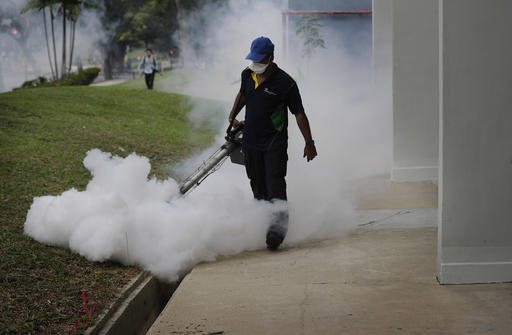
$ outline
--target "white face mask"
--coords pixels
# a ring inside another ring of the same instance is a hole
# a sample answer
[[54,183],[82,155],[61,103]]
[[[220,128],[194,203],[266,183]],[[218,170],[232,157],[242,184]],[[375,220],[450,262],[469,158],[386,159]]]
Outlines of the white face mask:
[[248,67],[254,72],[257,74],[261,74],[264,73],[268,66],[269,66],[270,62],[267,64],[258,63],[254,62],[251,62]]

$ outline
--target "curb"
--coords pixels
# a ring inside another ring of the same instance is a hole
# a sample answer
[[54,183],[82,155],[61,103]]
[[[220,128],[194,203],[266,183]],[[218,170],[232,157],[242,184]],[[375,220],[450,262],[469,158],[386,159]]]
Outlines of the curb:
[[85,331],[85,335],[134,335],[145,334],[151,326],[165,306],[178,286],[180,282],[166,283],[159,280],[148,272],[144,271],[135,277],[126,285],[118,299],[105,311],[99,317],[98,321],[92,326]]

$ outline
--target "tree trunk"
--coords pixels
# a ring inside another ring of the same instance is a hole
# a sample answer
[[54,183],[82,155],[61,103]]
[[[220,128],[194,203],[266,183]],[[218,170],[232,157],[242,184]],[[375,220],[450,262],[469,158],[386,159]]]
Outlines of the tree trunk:
[[[0,93],[4,91],[5,89],[3,78],[2,63],[0,60]],[[1,61],[1,57],[0,55],[0,59]]]
[[100,44],[102,48],[104,57],[103,75],[105,80],[111,80],[115,78],[113,78],[115,63],[115,58],[117,54],[117,50],[118,46],[117,45],[118,41],[116,40],[115,36],[111,36],[110,38]]
[[55,67],[55,77],[56,79],[59,78],[58,67],[57,59],[56,44],[55,36],[54,23],[55,17],[53,11],[53,7],[50,5],[51,22],[52,38],[53,48]]
[[46,9],[42,7],[43,13],[44,31],[46,43],[47,50],[49,63],[52,76],[53,79],[55,79],[55,77],[52,62],[50,48],[49,44],[47,28]]
[[75,39],[75,33],[76,23],[75,21],[71,21],[71,27],[70,38],[71,36],[70,43],[70,48],[69,65],[68,72],[71,72],[72,62],[74,49]]
[[112,66],[110,62],[110,57],[108,56],[106,56],[104,60],[104,66],[103,70],[104,72],[104,79],[107,80],[111,80],[113,79],[113,75]]
[[62,30],[63,28],[62,35],[62,54],[61,73],[61,77],[64,78],[66,74],[66,8],[64,4],[62,6]]
[[104,74],[105,80],[110,80],[114,79],[113,73],[114,75],[115,60],[117,52],[116,51],[114,45],[115,41],[111,41],[106,50],[106,55],[104,61]]

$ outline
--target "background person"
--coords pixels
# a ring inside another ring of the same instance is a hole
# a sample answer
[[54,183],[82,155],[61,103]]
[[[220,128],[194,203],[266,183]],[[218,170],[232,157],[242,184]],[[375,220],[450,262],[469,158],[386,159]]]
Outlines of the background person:
[[152,51],[150,48],[146,49],[146,54],[141,60],[137,67],[139,71],[142,67],[144,71],[146,85],[148,89],[153,89],[154,78],[155,72],[159,72],[158,65],[156,59],[156,57],[152,55]]
[[[287,201],[285,176],[287,171],[287,142],[288,108],[295,117],[305,141],[304,156],[309,161],[315,158],[317,154],[310,128],[308,119],[304,111],[299,91],[296,82],[273,62],[274,56],[274,46],[270,39],[265,37],[259,37],[252,42],[250,53],[246,58],[253,62],[241,73],[241,88],[236,98],[228,120],[236,126],[240,122],[234,119],[244,106],[246,107],[243,136],[243,146],[246,170],[254,197],[259,200],[273,201],[278,200]],[[268,249],[276,250],[285,238],[288,227],[288,211],[284,210],[276,213],[267,232],[266,241]]]

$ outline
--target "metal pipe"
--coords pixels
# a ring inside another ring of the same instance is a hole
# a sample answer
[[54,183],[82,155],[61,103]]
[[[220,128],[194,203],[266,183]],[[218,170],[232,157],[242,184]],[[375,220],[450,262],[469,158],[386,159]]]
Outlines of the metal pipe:
[[193,188],[200,184],[208,175],[211,171],[215,171],[215,168],[223,162],[238,146],[238,144],[227,141],[220,149],[205,161],[203,163],[196,171],[194,174],[193,174],[180,184],[179,189],[181,194],[185,194]]
[[[233,123],[230,124],[226,132],[227,134],[225,138],[226,142],[215,152],[190,176],[183,181],[179,186],[179,190],[182,195],[184,195],[197,186],[206,178],[220,167],[227,157],[236,150],[240,150],[242,143],[244,123],[242,123],[233,128]],[[239,164],[244,164],[232,159],[233,162]]]
[[[289,16],[287,15],[282,14],[282,18],[283,38],[283,51],[284,59],[287,60],[288,52],[288,28]],[[282,12],[289,10],[289,0],[282,0]]]
[[370,10],[363,10],[341,11],[329,11],[307,10],[283,10],[282,13],[284,15],[305,15],[309,14],[314,15],[370,15],[373,13],[372,9],[368,9]]

